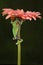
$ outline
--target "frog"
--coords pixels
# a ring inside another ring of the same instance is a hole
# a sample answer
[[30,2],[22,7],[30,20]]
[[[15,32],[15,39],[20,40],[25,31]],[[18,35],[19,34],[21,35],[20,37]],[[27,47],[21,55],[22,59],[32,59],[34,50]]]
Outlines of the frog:
[[14,40],[19,39],[18,34],[19,29],[21,26],[23,21],[21,21],[17,19],[13,21],[11,21],[12,27],[13,39]]

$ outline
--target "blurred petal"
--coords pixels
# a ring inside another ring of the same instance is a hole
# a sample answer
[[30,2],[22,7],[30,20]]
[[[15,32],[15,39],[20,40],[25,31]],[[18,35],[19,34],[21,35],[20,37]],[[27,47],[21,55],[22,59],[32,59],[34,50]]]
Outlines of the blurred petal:
[[41,19],[42,17],[41,16],[37,16],[37,18]]
[[26,15],[26,19],[31,21],[32,19],[30,16]]
[[12,15],[8,15],[7,17],[6,15],[6,19],[10,18],[11,16]]
[[33,19],[36,20],[36,17],[32,16]]

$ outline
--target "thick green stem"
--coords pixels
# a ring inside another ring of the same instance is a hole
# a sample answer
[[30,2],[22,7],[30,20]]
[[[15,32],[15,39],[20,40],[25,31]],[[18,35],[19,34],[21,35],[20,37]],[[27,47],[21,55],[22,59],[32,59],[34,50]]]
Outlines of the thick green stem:
[[21,65],[21,44],[23,41],[23,39],[19,40],[18,40],[16,44],[17,45],[18,53],[17,65]]
[[[17,44],[18,48],[18,61],[17,65],[21,65],[21,43],[19,42],[18,46]],[[20,39],[20,26],[18,32],[18,36]],[[18,41],[19,41],[19,40],[18,39]]]
[[21,65],[21,44],[19,42],[18,47],[18,61],[17,65]]
[[23,41],[21,38],[20,42],[18,39],[18,45],[17,43],[18,49],[18,61],[17,65],[21,65],[21,44]]
[[18,54],[17,65],[21,65],[21,42],[23,41],[20,37],[20,28],[19,26],[18,34],[19,40],[17,40],[17,41],[16,45],[17,43]]

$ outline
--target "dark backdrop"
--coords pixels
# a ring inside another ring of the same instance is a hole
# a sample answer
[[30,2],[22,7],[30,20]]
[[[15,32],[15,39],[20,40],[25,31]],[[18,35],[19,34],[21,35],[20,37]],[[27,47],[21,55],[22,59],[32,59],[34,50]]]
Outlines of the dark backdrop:
[[[8,20],[5,20],[5,17],[2,17],[1,13],[3,8],[8,8],[19,9],[17,8],[22,9],[22,8],[26,11],[27,10],[36,11],[40,11],[43,15],[43,0],[0,0],[0,64],[17,64],[17,52],[16,39],[14,42],[12,39],[13,36],[12,31],[12,27],[10,23],[10,22],[9,18]],[[43,65],[43,16],[41,20],[37,19],[36,21],[32,20],[31,22],[29,21],[24,21],[26,22],[22,25],[21,30],[21,36],[24,40],[22,44],[22,64],[25,65],[25,64],[28,65]]]

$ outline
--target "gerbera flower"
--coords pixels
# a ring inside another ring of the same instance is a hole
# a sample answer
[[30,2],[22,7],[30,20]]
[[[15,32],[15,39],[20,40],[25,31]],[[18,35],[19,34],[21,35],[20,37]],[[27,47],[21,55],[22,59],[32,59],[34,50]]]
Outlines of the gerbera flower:
[[35,21],[37,17],[38,18],[41,19],[41,15],[40,17],[41,13],[39,12],[26,11],[25,13],[23,9],[20,10],[20,9],[15,10],[11,9],[4,8],[6,9],[1,9],[3,10],[2,15],[4,15],[2,16],[7,15],[6,18],[6,19],[10,18],[11,20],[15,20],[14,19],[19,17],[20,18],[23,20],[30,20],[30,22],[33,18]]

